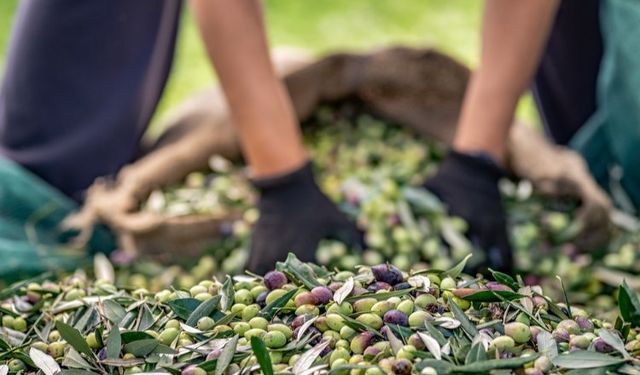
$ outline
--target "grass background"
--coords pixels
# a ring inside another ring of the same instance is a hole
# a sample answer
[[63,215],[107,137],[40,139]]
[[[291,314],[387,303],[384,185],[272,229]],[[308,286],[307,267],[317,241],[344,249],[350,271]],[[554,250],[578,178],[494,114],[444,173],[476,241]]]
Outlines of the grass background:
[[[269,36],[272,46],[297,46],[319,54],[340,50],[363,50],[393,44],[435,47],[474,67],[479,51],[479,36],[482,2],[465,0],[322,0],[312,1],[290,0],[264,0]],[[194,91],[211,85],[215,79],[189,11],[185,5],[181,24],[173,70],[156,115],[156,121],[173,105],[181,101]],[[0,0],[0,78],[2,74],[11,27],[18,0]],[[518,111],[518,117],[537,124],[537,116],[529,95],[523,99]]]

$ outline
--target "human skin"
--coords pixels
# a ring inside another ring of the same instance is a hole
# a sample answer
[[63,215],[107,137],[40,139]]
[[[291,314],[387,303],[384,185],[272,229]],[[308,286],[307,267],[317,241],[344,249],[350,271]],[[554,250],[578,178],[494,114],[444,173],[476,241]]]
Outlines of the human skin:
[[206,49],[222,85],[240,141],[244,155],[248,162],[252,178],[270,177],[285,174],[299,168],[306,163],[308,157],[302,142],[301,132],[288,96],[281,82],[277,77],[271,64],[260,2],[256,0],[192,0],[191,5],[196,21],[199,26]]
[[487,153],[501,164],[505,163],[506,146],[509,130],[513,122],[514,112],[519,99],[528,86],[539,63],[559,5],[559,0],[486,0],[483,17],[482,46],[480,64],[472,75],[465,97],[454,141],[454,147],[457,151],[466,153],[481,152]]

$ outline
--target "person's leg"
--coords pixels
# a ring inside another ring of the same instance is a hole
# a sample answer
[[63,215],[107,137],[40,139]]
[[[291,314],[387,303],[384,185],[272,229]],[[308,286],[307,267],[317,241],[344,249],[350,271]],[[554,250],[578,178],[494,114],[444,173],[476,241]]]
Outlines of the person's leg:
[[8,157],[29,169],[65,193],[77,199],[96,177],[114,174],[135,156],[140,139],[157,105],[170,69],[181,5],[180,0],[117,0],[95,1],[59,0],[23,0],[20,5],[9,49],[4,80],[0,92],[0,156]]
[[563,0],[560,8],[533,86],[533,92],[546,130],[557,144],[567,144],[578,130],[596,110],[596,83],[602,55],[602,42],[599,19],[599,0]]

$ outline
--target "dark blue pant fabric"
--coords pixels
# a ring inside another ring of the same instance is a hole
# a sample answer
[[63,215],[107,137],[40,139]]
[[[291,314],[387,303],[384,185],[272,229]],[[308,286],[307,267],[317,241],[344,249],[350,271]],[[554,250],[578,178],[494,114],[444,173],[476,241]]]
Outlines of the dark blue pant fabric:
[[79,200],[83,192],[98,176],[113,175],[136,156],[140,139],[153,115],[170,70],[181,6],[180,0],[23,0],[20,4],[7,57],[5,74],[0,91],[0,154],[24,166],[69,196]]
[[[163,90],[171,65],[181,5],[180,0],[23,0],[20,5],[9,51],[4,81],[0,90],[0,155],[17,162],[74,199],[80,200],[85,189],[99,176],[113,175],[136,156],[140,139],[148,124]],[[602,43],[599,29],[597,0],[563,0],[545,55],[534,81],[534,93],[548,133],[560,144],[566,144],[595,110],[595,88],[602,50]]]

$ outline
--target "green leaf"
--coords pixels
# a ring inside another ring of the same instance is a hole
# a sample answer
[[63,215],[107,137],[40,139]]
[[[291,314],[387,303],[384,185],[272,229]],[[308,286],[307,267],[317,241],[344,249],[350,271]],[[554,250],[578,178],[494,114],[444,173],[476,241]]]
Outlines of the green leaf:
[[453,313],[455,318],[460,322],[463,330],[472,338],[478,335],[478,331],[475,325],[469,320],[464,312],[453,300],[454,299],[449,299],[448,303]]
[[622,340],[616,333],[606,329],[600,329],[598,332],[600,338],[601,338],[609,345],[617,351],[622,354],[625,359],[630,359],[631,357],[625,348],[625,344]]
[[180,318],[186,321],[193,312],[202,302],[194,298],[184,298],[182,299],[177,299],[170,301],[167,303],[173,312]]
[[418,212],[427,214],[432,213],[440,213],[444,212],[444,207],[441,201],[432,193],[422,188],[410,187],[409,186],[402,189],[402,194],[406,201]]
[[321,285],[317,280],[317,275],[315,274],[310,266],[300,261],[293,253],[289,253],[287,258],[284,263],[278,263],[278,269],[291,275],[299,282],[306,286],[310,290],[316,287]]
[[624,363],[627,360],[615,357],[609,355],[592,351],[579,350],[581,351],[576,351],[565,354],[559,355],[552,360],[553,364],[559,367],[570,369],[581,369],[605,367]]
[[262,374],[267,375],[273,375],[273,369],[270,357],[266,347],[262,339],[257,336],[253,336],[251,339],[251,346],[262,372]]
[[361,299],[368,298],[373,298],[379,301],[382,300],[386,300],[392,297],[400,297],[409,294],[415,290],[415,288],[409,288],[387,292],[373,293],[365,293],[360,295],[348,297],[344,300],[351,303]]
[[69,348],[67,352],[64,357],[62,364],[63,367],[71,368],[84,369],[92,367],[74,348]]
[[465,359],[465,364],[469,364],[477,362],[482,361],[488,360],[488,356],[482,344],[483,343],[478,342],[472,346],[467,355]]
[[491,270],[490,268],[490,271],[496,281],[511,288],[511,289],[515,291],[519,290],[519,285],[510,275],[497,271]]
[[141,307],[139,312],[140,320],[139,324],[137,328],[139,331],[143,331],[148,329],[152,327],[155,322],[154,318],[146,304]]
[[126,344],[124,348],[125,352],[130,353],[137,357],[144,357],[151,353],[156,349],[159,344],[158,340],[152,339],[143,339]]
[[122,343],[122,338],[118,327],[114,325],[109,334],[107,338],[106,349],[107,357],[105,358],[111,359],[115,359],[120,357],[120,351]]
[[63,339],[79,352],[84,354],[90,357],[93,357],[93,353],[91,349],[88,345],[83,336],[74,328],[66,324],[61,321],[56,321],[55,325],[60,334]]
[[230,313],[223,316],[223,317],[216,321],[214,327],[220,325],[225,325],[233,321],[234,319],[238,314],[238,312],[234,312],[236,313]]
[[315,361],[320,355],[324,349],[329,346],[330,340],[325,339],[321,342],[310,349],[303,353],[293,367],[292,372],[295,374],[300,374],[309,371]]
[[567,292],[563,281],[561,277],[560,276],[556,276],[556,277],[559,281],[561,285],[561,287],[563,294],[564,297],[569,319],[573,319],[573,317],[571,311],[571,307]]
[[[522,295],[514,292],[508,291],[502,291],[482,290],[466,296],[462,298],[467,301],[476,302],[500,302],[504,300],[512,301],[525,297]],[[498,296],[502,297],[503,299],[499,298]]]
[[149,334],[145,332],[139,331],[126,331],[128,332],[123,332],[121,333],[122,343],[125,344],[136,341],[144,339],[153,339],[154,337]]
[[217,360],[215,371],[214,375],[220,375],[224,374],[227,368],[232,361],[236,350],[237,344],[239,337],[240,336],[236,335],[227,342],[224,346],[220,355]]
[[60,375],[100,375],[97,373],[82,369],[64,369],[57,374]]
[[342,313],[338,312],[336,313],[341,316],[344,320],[346,325],[358,332],[368,331],[371,332],[380,337],[382,337],[382,335],[377,330],[370,326],[360,322]]
[[469,254],[461,261],[455,266],[452,268],[443,272],[442,276],[448,276],[454,278],[458,277],[462,272],[467,263],[468,259],[472,257],[472,254]]
[[625,322],[631,323],[634,327],[640,326],[640,302],[634,290],[630,288],[625,279],[619,289],[619,294],[618,301],[620,313]]
[[283,295],[267,305],[260,311],[258,315],[268,320],[271,320],[281,308],[285,306],[293,296],[297,293],[298,289],[296,288],[287,292]]
[[200,318],[211,315],[218,306],[222,297],[219,294],[203,302],[191,313],[185,323],[189,326],[194,327]]
[[29,352],[30,360],[37,367],[46,375],[53,375],[60,372],[60,368],[56,361],[50,356],[32,347]]
[[427,331],[438,343],[441,347],[445,345],[447,342],[447,340],[441,331],[439,330],[429,322],[425,320],[425,326],[427,330]]
[[234,302],[235,290],[234,290],[232,278],[228,274],[221,290],[222,301],[221,299],[221,307],[223,311],[227,311],[230,309]]
[[449,371],[450,374],[463,374],[467,373],[476,374],[485,373],[492,370],[503,369],[515,369],[523,367],[524,365],[533,361],[539,357],[539,354],[538,354],[528,356],[508,359],[498,359],[475,362],[469,365],[457,366],[452,367]]
[[558,356],[558,349],[557,344],[551,333],[544,331],[540,331],[537,336],[536,341],[538,348],[538,352],[543,355],[547,356],[551,360]]
[[111,299],[103,300],[104,309],[104,313],[108,320],[114,324],[119,325],[122,321],[127,313],[124,307],[119,304],[115,301]]
[[423,359],[422,361],[416,364],[416,370],[419,371],[427,367],[430,367],[435,369],[438,375],[443,375],[448,374],[450,369],[454,367],[453,364],[444,360],[430,359]]

